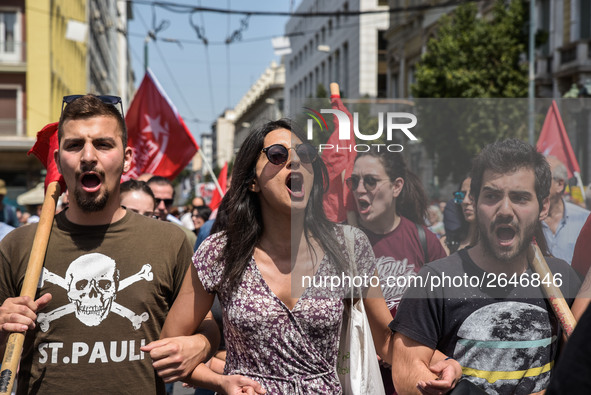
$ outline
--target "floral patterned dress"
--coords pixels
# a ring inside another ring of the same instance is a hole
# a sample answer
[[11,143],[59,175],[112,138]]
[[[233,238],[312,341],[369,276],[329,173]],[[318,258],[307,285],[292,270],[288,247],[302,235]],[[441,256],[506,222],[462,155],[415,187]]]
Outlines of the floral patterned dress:
[[[246,269],[238,287],[232,291],[228,284],[222,282],[223,263],[218,258],[225,244],[226,237],[221,233],[209,236],[194,255],[193,260],[204,289],[211,293],[217,293],[222,306],[224,331],[227,355],[224,373],[244,375],[257,381],[267,390],[267,394],[338,394],[342,392],[336,369],[336,365],[343,309],[342,298],[326,292],[327,287],[308,287],[291,311],[273,292],[263,278],[253,258]],[[370,276],[374,274],[375,264],[372,249],[366,237],[362,232],[355,229],[355,260],[358,274],[366,273]],[[341,277],[343,273],[337,272],[325,255],[315,276],[317,280],[335,275]],[[346,251],[342,226],[337,227],[337,238]]]

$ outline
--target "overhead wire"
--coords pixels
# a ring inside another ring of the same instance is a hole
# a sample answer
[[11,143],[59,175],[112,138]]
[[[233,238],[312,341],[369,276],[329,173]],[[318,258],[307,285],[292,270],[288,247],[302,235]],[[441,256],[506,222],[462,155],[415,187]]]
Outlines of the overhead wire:
[[128,48],[132,54],[132,55],[136,60],[139,64],[142,64],[142,59],[140,55],[138,54],[133,46],[127,45]]
[[[168,74],[181,100],[191,115],[193,122],[198,122],[198,119],[193,112],[192,108],[189,104],[178,84],[175,78],[173,73],[171,71],[167,61],[162,52],[157,44],[157,37],[154,33],[153,42],[154,40],[154,45]],[[148,28],[148,26],[141,13],[137,12],[136,14],[138,15],[141,22],[144,26],[148,32],[155,31]],[[155,24],[155,17],[153,17],[153,24]],[[159,27],[163,26],[162,22]],[[185,119],[185,117],[182,118]]]
[[160,47],[155,42],[155,46],[157,50],[165,68],[177,91],[182,101],[186,108],[189,112],[193,119],[196,120],[197,118],[192,109],[192,106],[190,105],[182,92],[183,92],[176,80],[164,56],[161,51]]
[[[216,118],[214,93],[210,58],[208,49],[209,45],[226,45],[227,81],[227,101],[229,106],[231,94],[230,44],[240,43],[249,43],[268,40],[279,36],[273,35],[243,39],[241,34],[248,26],[248,17],[253,16],[274,16],[307,17],[354,16],[373,14],[432,10],[466,3],[479,2],[484,0],[451,0],[437,4],[427,4],[404,7],[391,7],[387,9],[358,11],[292,12],[293,4],[289,12],[231,10],[230,0],[227,1],[227,9],[221,9],[201,6],[201,1],[198,2],[198,6],[194,6],[163,1],[133,0],[122,0],[137,5],[149,5],[154,9],[158,7],[174,13],[190,13],[189,20],[197,35],[199,40],[177,39],[157,37],[154,33],[151,38],[155,41],[159,41],[195,44],[203,43],[205,54],[205,62],[210,98],[212,117]],[[228,15],[228,37],[223,41],[209,41],[205,36],[204,12],[220,13]],[[246,15],[241,22],[242,26],[230,35],[231,15]],[[169,74],[183,101],[191,109],[183,95],[158,46],[156,46]],[[282,36],[292,37],[303,36],[316,33],[318,29],[311,29],[302,31],[282,34]],[[358,26],[361,22],[358,20],[351,23],[334,26],[335,30],[343,29]],[[201,28],[193,24],[191,18],[195,12],[200,12],[201,22]],[[138,13],[148,33],[155,31],[148,28],[140,13]],[[127,35],[139,37],[140,35],[128,32]]]
[[467,3],[480,2],[484,0],[449,0],[443,3],[431,4],[423,4],[400,7],[390,7],[386,9],[362,10],[336,11],[297,12],[240,10],[232,10],[220,8],[193,6],[189,5],[163,1],[135,0],[125,0],[123,1],[145,5],[153,5],[167,10],[171,12],[181,13],[196,12],[205,12],[227,14],[252,15],[255,16],[275,16],[298,17],[316,17],[339,16],[354,16],[387,13],[391,14],[394,13],[416,11],[422,11],[435,8],[442,8],[459,5]]
[[[231,42],[228,42],[228,39],[226,39],[226,62],[227,76],[226,81],[227,79],[227,97],[226,101],[228,106],[230,105],[231,89],[231,73],[230,66],[231,62],[230,51],[230,46]],[[227,34],[230,38],[231,22],[231,14],[227,14]],[[231,10],[231,0],[227,0],[227,8]]]
[[[274,35],[262,36],[258,37],[242,39],[238,41],[234,41],[230,44],[249,43],[263,41],[267,41],[280,36],[276,34]],[[281,36],[292,37],[303,36],[316,33],[319,29],[310,29],[291,33],[281,34]],[[359,26],[360,22],[358,21],[333,27],[334,30],[344,29]],[[179,42],[189,44],[202,44],[202,40],[178,39]],[[208,45],[214,46],[227,45],[226,41],[208,41]],[[143,37],[146,36],[139,33],[127,32],[128,35],[134,37]],[[366,26],[372,26],[372,24],[379,25],[383,23],[379,21],[365,23]],[[164,41],[164,38],[158,38],[156,39]]]
[[[207,38],[205,38],[205,24],[203,14],[200,14],[201,20],[201,28],[203,33],[203,37],[205,57],[205,61],[208,85],[209,95],[210,93],[211,114],[213,119],[217,118],[216,117],[215,104],[215,97],[213,87],[213,83],[211,69],[211,64],[209,54],[209,50]],[[192,15],[195,13],[190,13],[190,20],[199,37],[200,34],[199,31],[196,27],[192,22]],[[198,2],[199,6],[201,4],[201,0],[199,0]]]

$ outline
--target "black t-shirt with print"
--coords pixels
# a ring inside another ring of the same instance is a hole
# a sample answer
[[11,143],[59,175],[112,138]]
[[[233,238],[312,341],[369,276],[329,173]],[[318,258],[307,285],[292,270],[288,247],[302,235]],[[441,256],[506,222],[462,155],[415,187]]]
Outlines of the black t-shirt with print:
[[[540,391],[547,387],[561,334],[560,326],[540,288],[531,284],[537,276],[529,268],[522,276],[506,277],[507,283],[491,273],[485,272],[474,263],[465,249],[450,256],[431,263],[422,268],[419,274],[424,281],[409,288],[402,299],[393,325],[393,329],[420,343],[456,359],[462,365],[464,377],[483,388],[487,393],[512,394],[527,394]],[[580,280],[568,264],[558,259],[546,258],[553,275],[557,285],[560,279],[563,295],[572,302],[580,285]]]

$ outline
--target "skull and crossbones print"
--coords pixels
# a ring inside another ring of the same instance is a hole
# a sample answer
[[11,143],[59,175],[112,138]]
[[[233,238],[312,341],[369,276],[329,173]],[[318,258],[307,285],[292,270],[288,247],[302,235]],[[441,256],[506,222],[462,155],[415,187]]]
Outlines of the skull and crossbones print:
[[129,319],[135,330],[139,329],[142,323],[148,320],[149,316],[147,312],[138,315],[127,308],[115,302],[117,292],[141,280],[152,281],[153,277],[150,264],[143,265],[139,272],[123,280],[119,280],[119,272],[115,261],[108,256],[98,253],[92,253],[83,255],[71,262],[66,272],[65,278],[55,274],[44,268],[38,287],[41,288],[46,281],[55,284],[67,291],[67,295],[70,302],[47,313],[39,313],[37,320],[43,333],[48,330],[51,322],[73,312],[80,322],[88,326],[97,326],[106,318],[111,311],[125,318]]

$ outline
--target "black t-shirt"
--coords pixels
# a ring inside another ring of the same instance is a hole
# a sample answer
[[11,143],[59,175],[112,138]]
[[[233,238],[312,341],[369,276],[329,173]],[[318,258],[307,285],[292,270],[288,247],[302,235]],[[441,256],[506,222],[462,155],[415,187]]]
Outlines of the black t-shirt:
[[[510,394],[527,394],[543,390],[548,384],[561,334],[560,326],[538,284],[545,278],[540,278],[529,269],[520,276],[500,277],[482,270],[472,261],[466,249],[427,265],[418,273],[423,283],[419,281],[408,289],[403,298],[394,321],[393,329],[418,342],[458,360],[463,369],[463,375],[489,393]],[[580,280],[566,262],[548,257],[547,262],[554,276],[546,279],[560,286],[565,297],[571,304],[580,286]]]

